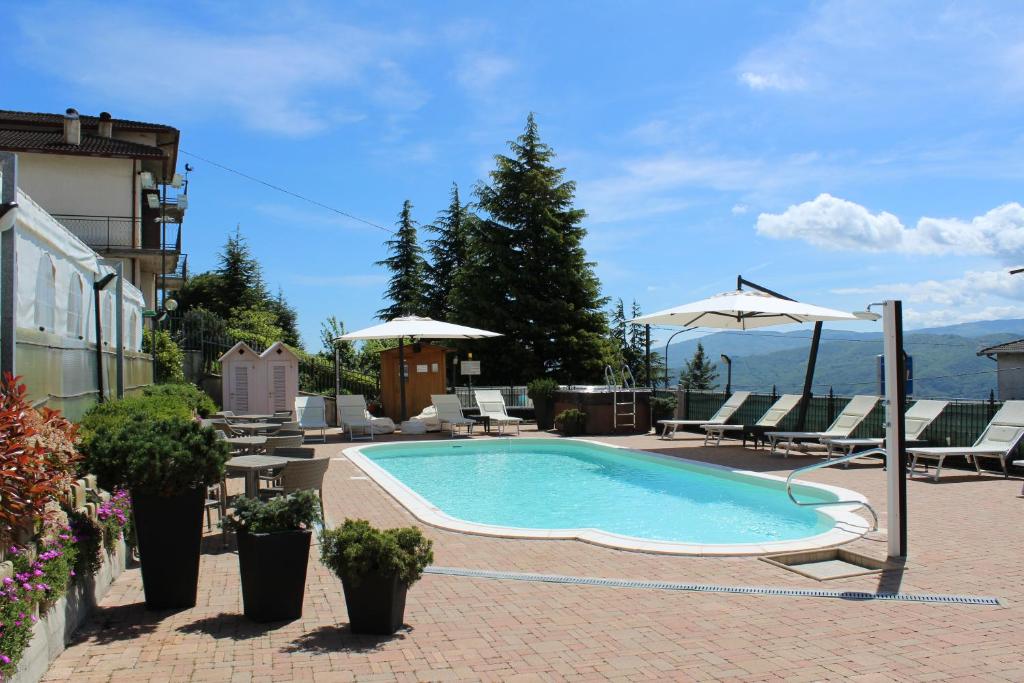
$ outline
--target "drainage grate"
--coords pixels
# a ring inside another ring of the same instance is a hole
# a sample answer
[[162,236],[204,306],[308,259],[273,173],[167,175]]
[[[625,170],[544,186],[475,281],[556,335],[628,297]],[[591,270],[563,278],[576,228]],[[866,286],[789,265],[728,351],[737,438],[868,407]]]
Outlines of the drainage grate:
[[480,570],[461,568],[430,566],[424,571],[429,574],[491,579],[598,586],[622,588],[666,590],[676,591],[798,597],[826,598],[856,601],[890,601],[924,603],[1000,606],[999,598],[983,596],[893,593],[871,593],[867,592],[749,586],[731,586],[602,578]]

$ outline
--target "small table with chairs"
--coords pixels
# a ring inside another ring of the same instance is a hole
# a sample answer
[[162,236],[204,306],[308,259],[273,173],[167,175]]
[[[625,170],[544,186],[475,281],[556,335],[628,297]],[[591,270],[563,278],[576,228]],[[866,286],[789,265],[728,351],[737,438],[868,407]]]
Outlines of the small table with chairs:
[[262,422],[244,422],[231,424],[230,427],[233,431],[239,431],[252,434],[265,433],[278,430],[282,426],[278,423]]
[[250,453],[265,447],[268,437],[256,435],[250,436],[242,436],[228,437],[223,440],[234,448],[246,453]]
[[284,467],[289,462],[301,459],[288,457],[261,455],[241,455],[229,459],[225,465],[228,472],[244,473],[246,478],[245,487],[245,496],[250,497],[258,497],[258,474],[269,469]]

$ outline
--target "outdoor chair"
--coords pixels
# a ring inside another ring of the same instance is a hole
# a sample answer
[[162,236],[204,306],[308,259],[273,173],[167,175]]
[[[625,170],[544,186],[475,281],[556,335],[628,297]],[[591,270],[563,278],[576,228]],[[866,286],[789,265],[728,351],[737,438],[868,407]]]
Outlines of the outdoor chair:
[[517,435],[519,435],[522,418],[509,416],[502,394],[499,390],[477,390],[473,392],[481,416],[498,425],[498,434],[502,436],[505,426],[515,425]]
[[431,396],[433,406],[436,410],[436,416],[443,432],[446,424],[453,439],[459,427],[465,427],[468,435],[471,435],[475,421],[463,416],[461,402],[457,395],[450,394],[435,394]]
[[276,447],[274,453],[275,456],[292,458],[303,458],[310,459],[314,458],[316,452],[314,448],[306,447]]
[[290,420],[293,415],[293,411],[274,411],[274,417],[284,417]]
[[800,443],[811,442],[822,445],[825,440],[849,437],[853,432],[875,407],[879,400],[879,396],[869,395],[857,395],[850,400],[828,428],[821,432],[766,432],[765,436],[771,444],[771,453],[774,454],[780,443],[785,443],[784,457],[788,457],[793,446]]
[[301,490],[316,490],[320,496],[321,512],[322,518],[324,513],[323,480],[330,463],[330,458],[325,457],[288,462],[281,471],[275,485],[260,489],[259,494],[261,498],[268,498],[280,495],[284,495]]
[[282,422],[280,428],[281,431],[297,430],[301,429],[301,425],[298,421],[290,420],[288,421]]
[[265,451],[267,455],[275,455],[278,448],[296,448],[302,446],[303,438],[301,435],[287,436],[281,436],[276,435],[266,437]]
[[701,420],[679,419],[658,420],[659,424],[663,424],[665,428],[660,438],[674,440],[675,435],[680,427],[699,427],[704,425],[725,424],[746,400],[750,395],[750,391],[740,391],[732,394],[711,418]]
[[365,398],[361,395],[351,394],[349,395],[338,395],[336,399],[338,414],[338,421],[343,430],[348,433],[350,441],[356,440],[356,432],[364,435],[357,438],[373,440],[374,434],[391,433],[395,431],[395,424],[389,417],[374,417],[368,412]]
[[319,429],[321,433],[320,440],[326,444],[326,430],[328,426],[326,419],[326,406],[324,398],[320,396],[307,397],[301,396],[295,398],[295,413],[300,426],[304,430]]
[[[934,422],[948,405],[948,401],[936,400],[918,400],[906,411],[904,418],[906,443],[922,443],[923,432]],[[821,440],[827,449],[829,460],[834,455],[850,455],[858,449],[869,449],[881,447],[885,444],[885,438],[833,438],[829,437]]]
[[906,450],[911,457],[911,474],[914,474],[919,460],[933,460],[937,462],[933,480],[938,481],[944,459],[951,456],[963,456],[974,463],[977,473],[983,474],[978,459],[985,458],[999,459],[1004,477],[1008,477],[1007,461],[1024,435],[1024,400],[1008,400],[993,417],[973,446],[963,447],[932,447],[910,448]]
[[749,435],[757,448],[758,442],[764,443],[764,435],[767,430],[776,429],[782,421],[799,403],[801,398],[800,394],[784,394],[776,400],[755,424],[749,425],[704,423],[700,426],[705,432],[705,446],[707,445],[709,438],[715,438],[715,447],[719,445],[726,432],[740,432],[745,443]]

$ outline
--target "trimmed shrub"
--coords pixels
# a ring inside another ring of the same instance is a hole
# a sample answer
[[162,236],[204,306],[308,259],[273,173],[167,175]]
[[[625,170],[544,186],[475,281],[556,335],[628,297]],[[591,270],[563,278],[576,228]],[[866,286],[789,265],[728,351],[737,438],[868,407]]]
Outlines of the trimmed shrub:
[[424,537],[420,529],[416,527],[407,527],[382,530],[374,528],[365,520],[346,519],[342,526],[331,530],[325,530],[321,537],[321,561],[340,578],[357,587],[364,578],[371,575],[388,576],[397,575],[402,584],[409,586],[421,578],[424,569],[433,561],[432,542]]
[[160,384],[147,387],[143,390],[143,396],[153,398],[170,398],[179,400],[201,417],[206,418],[217,411],[217,406],[211,397],[194,384],[184,383],[180,384]]
[[555,418],[555,427],[566,436],[574,436],[584,433],[587,416],[585,412],[577,409],[568,409],[558,414]]
[[267,533],[309,529],[313,524],[320,521],[320,502],[318,494],[311,490],[301,490],[285,496],[278,496],[266,501],[244,497],[236,500],[232,512],[222,520],[221,525],[225,530],[236,532]]

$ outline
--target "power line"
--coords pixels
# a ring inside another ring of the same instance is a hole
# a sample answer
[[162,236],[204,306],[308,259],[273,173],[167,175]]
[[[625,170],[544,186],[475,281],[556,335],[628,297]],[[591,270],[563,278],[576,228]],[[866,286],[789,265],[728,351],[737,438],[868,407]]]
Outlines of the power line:
[[384,231],[390,234],[394,234],[393,230],[323,203],[290,190],[214,161],[184,150],[180,150],[184,154],[256,183],[314,205],[350,219]]

